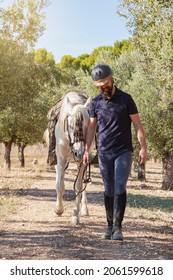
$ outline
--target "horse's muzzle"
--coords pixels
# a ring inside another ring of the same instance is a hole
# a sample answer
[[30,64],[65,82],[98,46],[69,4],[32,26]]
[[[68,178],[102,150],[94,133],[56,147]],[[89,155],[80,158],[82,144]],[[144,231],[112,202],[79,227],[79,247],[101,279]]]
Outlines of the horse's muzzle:
[[79,162],[82,161],[84,152],[84,143],[80,142],[77,142],[71,145],[71,151],[73,155],[74,160],[75,162]]
[[74,160],[76,161],[74,162],[80,162],[82,160],[83,156],[83,151],[82,153],[78,151],[72,151]]

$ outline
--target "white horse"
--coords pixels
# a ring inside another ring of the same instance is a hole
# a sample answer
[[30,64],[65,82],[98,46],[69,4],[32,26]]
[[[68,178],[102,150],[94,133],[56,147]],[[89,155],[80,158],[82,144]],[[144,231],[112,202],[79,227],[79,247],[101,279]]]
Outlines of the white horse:
[[79,215],[88,215],[87,200],[85,191],[83,185],[83,175],[85,170],[85,166],[83,165],[82,160],[84,150],[86,131],[89,119],[88,108],[90,102],[90,98],[86,98],[88,97],[82,93],[74,91],[71,91],[66,93],[63,99],[57,124],[55,128],[56,146],[57,163],[56,182],[57,199],[55,209],[55,214],[60,215],[64,212],[63,201],[63,194],[65,189],[64,182],[64,175],[66,167],[71,157],[74,159],[77,164],[78,175],[75,182],[75,193],[76,191],[75,206],[73,212],[72,221],[75,225],[79,223]]

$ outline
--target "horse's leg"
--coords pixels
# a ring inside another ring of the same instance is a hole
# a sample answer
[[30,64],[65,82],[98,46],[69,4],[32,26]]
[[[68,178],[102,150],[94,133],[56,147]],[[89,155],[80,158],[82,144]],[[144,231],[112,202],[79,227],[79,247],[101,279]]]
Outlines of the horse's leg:
[[[86,189],[86,185],[85,184],[87,183],[83,183],[84,192],[83,190],[82,192],[81,207],[80,211],[80,215],[83,216],[89,216],[89,213],[87,205],[88,201],[87,203],[87,197],[85,187]],[[84,180],[88,179],[87,178],[87,169],[84,174]]]
[[76,195],[75,206],[73,211],[72,222],[74,224],[79,224],[79,218],[80,206],[80,202],[85,204],[86,208],[85,206],[85,213],[88,212],[86,204],[87,203],[86,196],[86,192],[84,197],[81,202],[81,194],[83,193],[81,193],[83,186],[83,177],[84,168],[83,164],[80,168],[77,180],[75,186]]
[[64,190],[64,175],[66,163],[66,160],[64,160],[61,158],[57,158],[56,176],[56,185],[57,199],[55,208],[55,212],[57,215],[61,215],[62,214],[64,210],[63,205],[63,200],[62,202]]
[[[71,220],[72,224],[77,225],[78,225],[80,221],[79,217],[80,203],[81,198],[81,194],[79,193],[76,198],[75,203],[75,205],[73,211],[73,215]],[[77,191],[76,194],[78,193]]]
[[81,206],[80,215],[83,216],[89,216],[89,211],[87,205],[88,202],[87,199],[86,191],[84,190],[82,193]]

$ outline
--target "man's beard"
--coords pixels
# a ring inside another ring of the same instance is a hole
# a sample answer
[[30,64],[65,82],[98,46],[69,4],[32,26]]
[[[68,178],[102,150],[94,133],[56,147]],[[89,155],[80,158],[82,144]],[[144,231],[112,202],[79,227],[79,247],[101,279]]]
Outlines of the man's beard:
[[101,90],[102,94],[103,94],[104,98],[110,98],[112,96],[113,84],[111,86],[107,86],[107,87]]

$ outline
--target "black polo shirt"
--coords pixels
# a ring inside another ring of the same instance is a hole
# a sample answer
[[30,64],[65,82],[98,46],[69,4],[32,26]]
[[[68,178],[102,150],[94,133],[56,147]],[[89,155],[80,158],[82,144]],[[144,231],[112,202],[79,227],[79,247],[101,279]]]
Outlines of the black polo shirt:
[[115,93],[110,99],[106,99],[100,94],[93,99],[91,103],[89,113],[91,118],[97,118],[98,128],[98,153],[107,153],[109,152],[118,155],[126,151],[133,151],[132,144],[131,124],[131,120],[129,115],[132,115],[138,113],[136,105],[130,94],[128,94],[118,89],[117,88]]

